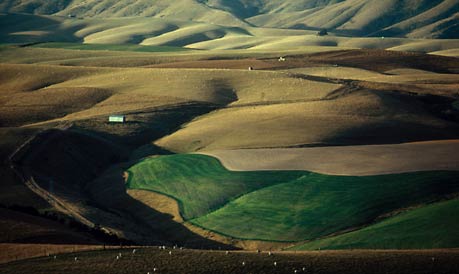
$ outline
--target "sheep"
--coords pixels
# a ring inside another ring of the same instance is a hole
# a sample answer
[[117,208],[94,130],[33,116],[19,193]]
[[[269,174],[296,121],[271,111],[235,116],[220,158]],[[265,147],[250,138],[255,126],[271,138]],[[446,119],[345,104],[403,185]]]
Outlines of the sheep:
[[294,273],[298,273],[298,269],[297,271],[295,268]]
[[302,270],[304,273],[306,271],[306,267],[303,267]]
[[120,252],[118,256],[119,256],[120,259],[122,256],[122,254]]
[[118,259],[120,258],[117,254],[116,259],[116,260],[120,260]]
[[132,254],[135,254],[136,253],[136,249],[133,249]]
[[244,265],[246,264],[244,260],[242,263],[242,266],[246,266]]
[[226,251],[225,254],[228,255],[229,253],[229,251]]
[[54,260],[58,259],[57,258],[56,254],[54,257]]
[[277,266],[277,262],[275,260],[274,265],[275,266]]
[[74,257],[74,260],[75,262],[78,261],[78,257]]
[[157,268],[153,268],[153,272],[155,272],[159,270]]
[[272,252],[270,250],[268,253],[268,256],[271,256],[272,254]]
[[172,255],[172,251],[169,251],[169,255]]

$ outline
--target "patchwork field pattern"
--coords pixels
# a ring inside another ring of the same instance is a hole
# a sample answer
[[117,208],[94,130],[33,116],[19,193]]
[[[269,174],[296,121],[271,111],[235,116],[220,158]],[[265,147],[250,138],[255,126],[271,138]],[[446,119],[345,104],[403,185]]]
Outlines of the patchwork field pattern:
[[417,206],[443,199],[445,196],[457,193],[459,189],[458,172],[450,171],[439,171],[360,177],[323,175],[304,171],[270,171],[242,172],[228,171],[215,159],[204,155],[186,154],[148,158],[128,169],[130,176],[126,187],[154,191],[172,197],[179,203],[182,215],[187,220],[196,225],[227,236],[242,239],[273,241],[292,241],[311,240],[366,225],[401,209]]

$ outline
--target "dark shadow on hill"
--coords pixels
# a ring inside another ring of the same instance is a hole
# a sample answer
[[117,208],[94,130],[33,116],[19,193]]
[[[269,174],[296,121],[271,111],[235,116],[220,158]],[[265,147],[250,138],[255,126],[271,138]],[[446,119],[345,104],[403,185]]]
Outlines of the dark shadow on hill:
[[41,213],[32,207],[26,207],[13,205],[8,207],[0,204],[0,215],[2,222],[0,240],[1,243],[35,243],[58,244],[87,244],[89,245],[102,243],[93,238],[87,231],[81,231],[72,226],[69,218],[53,219],[44,216],[52,213]]
[[341,51],[317,53],[308,55],[292,56],[296,59],[304,59],[304,62],[310,61],[308,62],[324,63],[342,66],[356,67],[379,72],[383,72],[394,69],[407,68],[424,70],[439,73],[459,73],[459,63],[456,58],[452,57],[440,56],[411,52],[400,52],[375,49],[363,49],[361,50],[345,50]]
[[337,133],[332,137],[324,140],[324,143],[339,145],[353,145],[376,144],[400,143],[422,141],[455,139],[459,139],[459,112],[453,105],[455,99],[449,97],[426,94],[406,93],[408,92],[394,90],[392,91],[368,90],[364,88],[357,87],[349,93],[345,86],[341,94],[334,94],[334,97],[329,99],[338,99],[342,96],[349,96],[355,92],[364,93],[370,93],[379,97],[381,110],[376,110],[372,113],[368,113],[372,118],[369,123],[359,127],[349,128],[343,131]]
[[123,167],[113,169],[91,183],[87,185],[87,193],[89,193],[91,200],[100,208],[106,209],[116,213],[122,219],[136,225],[133,231],[126,230],[127,235],[131,235],[138,243],[176,245],[189,248],[206,249],[234,249],[234,247],[211,240],[205,238],[191,231],[181,224],[173,220],[173,216],[158,211],[133,198],[126,193],[124,171],[128,166],[121,166]]
[[60,21],[51,19],[52,18],[37,15],[23,14],[7,14],[5,15],[0,15],[0,42],[5,43],[27,44],[30,43],[55,41],[66,42],[78,42],[82,41],[81,38],[75,36],[74,32],[78,30],[78,26],[71,28],[65,28],[62,26]]
[[[171,133],[195,117],[210,112],[220,106],[204,103],[191,103],[147,110],[126,114],[127,119],[126,123],[112,124],[107,122],[108,116],[79,122],[71,128],[53,129],[41,132],[14,155],[10,162],[20,174],[24,182],[32,186],[38,194],[53,206],[63,208],[68,216],[90,228],[99,231],[109,231],[107,236],[114,236],[131,240],[139,244],[156,244],[171,245],[175,244],[195,248],[231,249],[234,247],[209,240],[194,233],[181,224],[173,221],[171,216],[159,212],[149,207],[127,195],[123,177],[123,171],[142,157],[154,154],[166,154],[170,152],[150,144],[153,140]],[[217,95],[224,101],[235,98],[225,93]],[[130,154],[133,158],[128,162]]]
[[[150,155],[170,154],[172,153],[153,144],[153,141],[170,134],[177,130],[184,124],[199,116],[210,112],[220,107],[219,105],[202,102],[193,102],[185,104],[168,106],[157,108],[147,109],[140,111],[125,113],[126,123],[108,123],[108,116],[78,121],[74,123],[73,130],[91,136],[104,139],[127,149],[131,154],[131,159],[138,159]],[[226,93],[220,96],[225,97]]]

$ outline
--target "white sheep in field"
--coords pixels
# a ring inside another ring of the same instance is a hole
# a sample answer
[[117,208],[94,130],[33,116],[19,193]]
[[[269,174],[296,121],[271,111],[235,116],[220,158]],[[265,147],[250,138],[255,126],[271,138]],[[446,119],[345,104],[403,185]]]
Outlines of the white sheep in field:
[[298,273],[298,269],[297,271],[295,268],[294,273]]
[[172,251],[169,251],[169,255],[172,255]]
[[117,260],[119,260],[119,256],[117,254],[116,259]]
[[268,256],[271,256],[272,254],[272,252],[270,250],[268,253]]
[[242,263],[242,266],[246,266],[244,265],[246,264],[244,260]]
[[306,267],[303,267],[302,270],[304,273],[306,271]]
[[78,257],[75,257],[74,260],[75,262],[78,261]]
[[229,251],[226,251],[225,254],[228,255],[229,253]]
[[274,262],[274,266],[277,266],[277,262]]

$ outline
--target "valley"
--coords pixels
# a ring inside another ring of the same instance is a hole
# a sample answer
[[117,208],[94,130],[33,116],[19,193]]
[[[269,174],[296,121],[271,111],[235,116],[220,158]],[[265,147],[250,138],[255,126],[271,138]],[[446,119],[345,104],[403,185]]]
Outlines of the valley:
[[399,273],[410,269],[410,273],[455,273],[458,268],[459,118],[459,70],[456,1],[357,1],[286,1],[281,4],[270,1],[155,1],[118,1],[57,1],[55,6],[28,0],[0,2],[0,236],[0,273],[99,273],[107,268],[114,273],[124,273],[133,267],[135,273],[202,273]]

